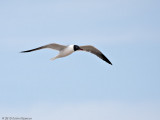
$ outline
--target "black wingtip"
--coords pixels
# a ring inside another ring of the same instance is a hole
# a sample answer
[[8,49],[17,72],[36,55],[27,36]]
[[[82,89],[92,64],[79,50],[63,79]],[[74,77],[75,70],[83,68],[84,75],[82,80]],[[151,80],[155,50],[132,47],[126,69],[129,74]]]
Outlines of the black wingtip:
[[101,55],[103,60],[109,64],[112,65],[112,63],[108,60],[110,59],[106,58],[102,53]]
[[26,53],[26,51],[22,51],[19,53]]
[[111,65],[113,65],[108,59],[106,62]]
[[109,60],[105,61],[111,65],[113,65]]
[[110,63],[108,64],[112,65],[114,64]]

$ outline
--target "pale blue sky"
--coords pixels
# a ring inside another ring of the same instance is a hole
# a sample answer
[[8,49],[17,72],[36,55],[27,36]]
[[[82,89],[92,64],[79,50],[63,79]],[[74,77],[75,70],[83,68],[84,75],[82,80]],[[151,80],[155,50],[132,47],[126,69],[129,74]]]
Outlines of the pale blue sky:
[[[159,120],[160,118],[160,39],[160,7],[160,2],[157,0],[116,0],[112,1],[108,0],[80,0],[74,1],[70,0],[66,1],[62,0],[57,1],[45,0],[19,0],[9,1],[0,0],[0,41],[1,45],[0,49],[1,53],[0,72],[0,117],[6,116],[17,117],[31,117],[35,120],[42,120],[46,119],[51,120],[95,120],[99,119],[104,120],[126,120],[130,119],[137,120]],[[89,44],[93,45],[101,50],[110,60],[114,64],[111,66],[90,53],[81,52],[77,52],[63,59],[58,59],[52,62],[48,60],[57,54],[57,51],[49,50],[48,49],[26,54],[19,54],[20,51],[34,48],[50,43],[87,45]]]

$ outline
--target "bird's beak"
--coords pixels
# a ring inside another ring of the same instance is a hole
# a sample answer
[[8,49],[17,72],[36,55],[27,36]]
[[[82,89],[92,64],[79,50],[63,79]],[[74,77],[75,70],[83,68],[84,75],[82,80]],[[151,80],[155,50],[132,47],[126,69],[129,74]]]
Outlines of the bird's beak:
[[84,50],[80,48],[79,50]]

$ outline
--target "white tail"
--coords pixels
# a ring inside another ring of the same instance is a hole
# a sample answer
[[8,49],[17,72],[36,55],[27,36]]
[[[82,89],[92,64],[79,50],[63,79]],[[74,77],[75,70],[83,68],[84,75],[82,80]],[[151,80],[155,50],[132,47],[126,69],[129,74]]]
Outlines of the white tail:
[[52,61],[58,58],[56,57],[49,59]]
[[58,54],[57,56],[50,59],[51,60],[53,61],[54,60],[60,57],[59,56]]

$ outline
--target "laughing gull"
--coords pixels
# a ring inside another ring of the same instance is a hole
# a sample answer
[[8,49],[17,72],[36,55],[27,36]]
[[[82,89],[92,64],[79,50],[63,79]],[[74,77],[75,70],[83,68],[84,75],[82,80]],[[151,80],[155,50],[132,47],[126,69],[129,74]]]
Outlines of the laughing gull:
[[31,52],[33,51],[42,49],[46,48],[50,48],[56,50],[60,51],[59,52],[59,53],[56,57],[52,58],[51,59],[51,60],[55,60],[55,59],[67,56],[71,54],[76,51],[82,50],[83,51],[89,52],[96,55],[97,56],[108,63],[112,65],[112,63],[105,57],[103,53],[93,46],[89,45],[83,46],[73,45],[69,45],[67,46],[53,43],[51,44],[46,45],[33,49],[20,52],[22,53]]

